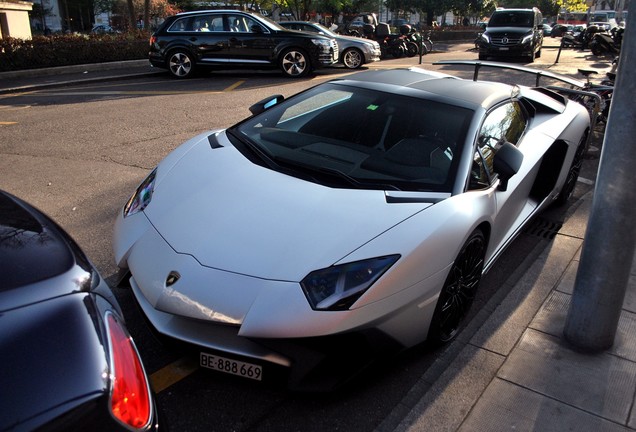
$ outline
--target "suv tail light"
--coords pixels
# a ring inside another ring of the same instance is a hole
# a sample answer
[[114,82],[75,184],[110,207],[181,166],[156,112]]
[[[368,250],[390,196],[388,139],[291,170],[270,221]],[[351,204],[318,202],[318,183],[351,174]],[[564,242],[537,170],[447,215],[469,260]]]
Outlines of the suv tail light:
[[157,40],[156,36],[152,35],[154,36],[151,36],[149,40],[149,44],[152,46],[156,41]]
[[126,330],[113,313],[108,313],[106,319],[111,351],[111,373],[112,387],[110,401],[111,410],[114,417],[126,426],[139,429],[145,429],[151,421],[152,413],[152,404],[149,384],[139,355],[132,339]]

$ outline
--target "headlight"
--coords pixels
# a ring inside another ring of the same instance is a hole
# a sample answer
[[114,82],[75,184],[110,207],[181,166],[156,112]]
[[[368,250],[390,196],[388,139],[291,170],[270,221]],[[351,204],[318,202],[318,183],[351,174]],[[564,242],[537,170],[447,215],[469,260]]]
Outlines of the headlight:
[[489,37],[486,33],[482,33],[481,38],[481,39],[487,43],[491,42]]
[[313,310],[328,310],[332,311],[348,309],[376,280],[398,260],[399,255],[390,255],[331,267],[324,269],[313,271],[301,281],[302,288]]
[[532,33],[524,37],[521,42],[523,44],[530,43],[532,41],[533,37]]
[[316,45],[320,47],[324,47],[329,48],[331,47],[331,44],[329,40],[321,39],[311,39],[312,42]]
[[124,207],[123,212],[124,218],[144,210],[151,201],[153,192],[156,173],[156,167],[139,186]]

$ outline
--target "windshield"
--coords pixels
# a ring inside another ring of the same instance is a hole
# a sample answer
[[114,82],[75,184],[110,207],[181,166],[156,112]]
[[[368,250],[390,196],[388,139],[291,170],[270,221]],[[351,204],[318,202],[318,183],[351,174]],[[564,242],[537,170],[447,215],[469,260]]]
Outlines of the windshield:
[[494,13],[488,23],[488,27],[522,27],[524,28],[533,27],[534,13],[531,11],[512,11],[508,12],[503,11]]
[[335,37],[339,36],[326,27],[318,23],[316,23],[315,26],[320,29],[323,33],[331,37]]
[[277,30],[287,30],[281,26],[275,21],[258,13],[252,12],[251,15],[267,25],[269,28]]
[[271,168],[290,173],[304,173],[314,181],[322,183],[325,177],[338,178],[344,187],[422,191],[450,192],[453,186],[461,151],[472,114],[471,110],[430,100],[403,96],[336,84],[322,84],[243,122],[228,132],[256,148],[254,153],[264,154],[277,165],[265,164]]

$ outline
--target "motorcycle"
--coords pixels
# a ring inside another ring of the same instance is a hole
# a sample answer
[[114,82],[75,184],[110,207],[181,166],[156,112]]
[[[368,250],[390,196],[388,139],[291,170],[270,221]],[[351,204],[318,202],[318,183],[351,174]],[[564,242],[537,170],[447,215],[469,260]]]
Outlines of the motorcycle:
[[585,30],[581,32],[575,37],[571,31],[566,32],[562,37],[562,45],[565,47],[578,48],[583,50],[588,49],[590,43],[596,33],[605,31],[599,27],[595,25],[589,25]]
[[620,51],[624,29],[620,28],[615,28],[610,35],[610,33],[595,33],[589,45],[590,49],[594,55],[599,56],[607,54],[618,55]]
[[380,44],[381,52],[381,56],[384,58],[390,56],[397,58],[407,55],[411,57],[417,54],[419,50],[416,44],[408,40],[404,34],[394,34],[390,33],[389,25],[385,23],[380,23],[374,28],[370,26],[364,29],[367,38],[374,39]]

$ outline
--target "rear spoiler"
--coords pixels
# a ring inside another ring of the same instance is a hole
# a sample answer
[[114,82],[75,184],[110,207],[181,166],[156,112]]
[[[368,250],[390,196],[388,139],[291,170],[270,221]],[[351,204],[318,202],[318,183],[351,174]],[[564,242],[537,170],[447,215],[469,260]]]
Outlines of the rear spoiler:
[[586,82],[575,79],[568,76],[551,72],[527,67],[495,62],[482,61],[464,60],[445,60],[432,63],[435,65],[470,65],[474,66],[473,81],[478,81],[479,72],[482,67],[489,67],[503,69],[513,70],[530,74],[535,76],[535,83],[536,87],[541,87],[540,81],[542,77],[548,78],[562,82],[568,85],[580,88],[584,88]]

